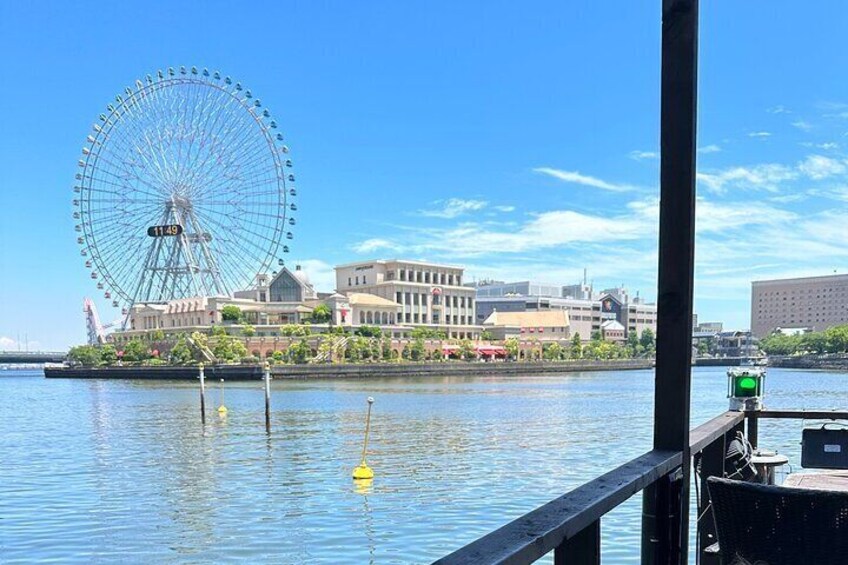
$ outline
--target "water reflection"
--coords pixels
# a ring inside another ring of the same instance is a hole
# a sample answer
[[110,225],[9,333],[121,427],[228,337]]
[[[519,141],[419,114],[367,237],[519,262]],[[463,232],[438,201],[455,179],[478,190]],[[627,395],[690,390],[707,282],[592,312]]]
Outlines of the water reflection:
[[[197,383],[72,381],[6,376],[0,382],[9,409],[0,420],[0,450],[5,458],[0,470],[0,540],[4,560],[214,562],[225,558],[286,563],[321,562],[428,562],[650,448],[653,382],[648,371],[525,378],[458,378],[272,382],[272,433],[266,433],[262,383],[226,383],[227,417],[212,416],[201,425]],[[772,371],[767,382],[767,404],[773,408],[844,408],[848,402],[847,375]],[[605,563],[638,563],[640,506],[638,496],[605,518],[603,532]],[[722,369],[697,370],[693,384],[693,422],[704,421],[727,407]],[[761,443],[788,454],[796,467],[799,460],[800,423],[771,420],[760,428]],[[378,476],[373,481],[353,482],[349,472],[359,461],[362,442],[362,398],[373,395],[379,404],[372,416],[368,462]],[[209,390],[210,405],[217,405],[217,391]]]

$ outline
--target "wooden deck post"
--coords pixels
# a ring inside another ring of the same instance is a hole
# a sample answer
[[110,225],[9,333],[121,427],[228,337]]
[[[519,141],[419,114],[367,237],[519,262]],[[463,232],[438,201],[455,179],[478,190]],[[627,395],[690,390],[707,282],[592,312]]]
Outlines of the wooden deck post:
[[690,451],[689,446],[690,388],[695,233],[698,0],[662,0],[661,119],[661,166],[657,336],[654,423],[654,449],[680,451],[683,455],[681,472],[660,480],[645,491],[643,503],[642,562],[646,564],[687,564]]

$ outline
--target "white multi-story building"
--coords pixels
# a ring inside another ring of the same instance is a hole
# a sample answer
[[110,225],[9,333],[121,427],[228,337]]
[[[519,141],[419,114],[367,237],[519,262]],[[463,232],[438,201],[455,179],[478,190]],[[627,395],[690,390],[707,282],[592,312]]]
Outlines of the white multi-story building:
[[352,293],[368,293],[392,301],[400,306],[397,313],[396,326],[426,327],[443,331],[450,337],[461,338],[477,338],[482,328],[475,322],[475,289],[463,285],[464,269],[460,267],[407,260],[376,260],[335,266],[337,292],[345,294]]

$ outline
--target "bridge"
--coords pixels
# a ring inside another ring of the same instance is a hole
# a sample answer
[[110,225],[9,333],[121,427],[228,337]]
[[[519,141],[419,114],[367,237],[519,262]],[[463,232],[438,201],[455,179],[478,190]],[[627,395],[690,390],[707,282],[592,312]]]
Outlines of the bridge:
[[0,351],[0,364],[33,364],[51,362],[58,363],[63,362],[67,355],[67,352],[58,352],[36,351],[32,352],[12,351]]

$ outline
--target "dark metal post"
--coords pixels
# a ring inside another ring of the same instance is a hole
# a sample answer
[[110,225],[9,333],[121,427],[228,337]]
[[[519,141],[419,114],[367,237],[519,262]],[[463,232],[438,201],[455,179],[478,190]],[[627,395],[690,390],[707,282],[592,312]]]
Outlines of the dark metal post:
[[654,417],[654,448],[683,452],[683,466],[676,478],[661,480],[645,491],[642,548],[642,563],[667,565],[687,563],[690,456],[689,439],[692,320],[694,264],[697,83],[698,0],[662,0],[661,121],[661,168],[657,338]]
[[600,520],[596,520],[589,525],[572,538],[564,541],[561,545],[556,548],[554,552],[554,565],[600,565],[601,561],[600,556]]
[[265,418],[266,432],[270,432],[271,428],[270,401],[270,368],[268,363],[266,362],[264,366],[264,381],[265,403]]
[[205,381],[204,366],[201,362],[199,365],[200,395],[200,406],[202,423],[205,424],[206,422],[205,405]]
[[751,411],[746,414],[747,418],[747,439],[755,450],[758,446],[758,422],[759,418],[758,411]]

